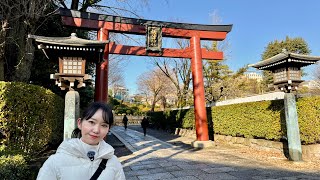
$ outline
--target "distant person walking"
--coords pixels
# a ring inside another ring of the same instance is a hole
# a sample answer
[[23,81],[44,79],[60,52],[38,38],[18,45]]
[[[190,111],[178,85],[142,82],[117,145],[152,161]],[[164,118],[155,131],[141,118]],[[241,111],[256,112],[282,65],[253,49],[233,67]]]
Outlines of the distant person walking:
[[124,115],[123,119],[122,123],[123,122],[125,129],[126,130],[127,129],[128,119],[126,115]]
[[146,136],[146,130],[149,125],[149,122],[147,117],[144,117],[141,122],[141,126],[143,129],[144,136]]

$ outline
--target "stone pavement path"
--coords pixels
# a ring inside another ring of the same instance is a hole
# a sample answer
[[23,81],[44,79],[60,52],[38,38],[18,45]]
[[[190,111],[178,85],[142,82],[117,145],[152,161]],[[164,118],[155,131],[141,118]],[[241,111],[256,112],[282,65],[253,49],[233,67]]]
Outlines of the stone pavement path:
[[[145,136],[140,132],[130,129],[124,130],[124,127],[114,126],[110,131],[120,139],[133,154],[125,156],[119,158],[123,165],[127,180],[152,180],[159,179],[182,180],[238,180],[242,179],[255,180],[270,180],[279,179],[287,180],[310,179],[320,179],[320,170],[319,165],[310,164],[307,162],[296,163],[290,162],[282,158],[272,156],[259,159],[249,154],[240,147],[215,146],[211,148],[199,150],[191,148],[187,144],[193,140],[191,138],[176,137],[172,136],[162,132],[165,142],[149,135]],[[161,131],[154,135],[161,137]],[[152,134],[150,129],[148,134]],[[138,127],[129,127],[134,129]]]

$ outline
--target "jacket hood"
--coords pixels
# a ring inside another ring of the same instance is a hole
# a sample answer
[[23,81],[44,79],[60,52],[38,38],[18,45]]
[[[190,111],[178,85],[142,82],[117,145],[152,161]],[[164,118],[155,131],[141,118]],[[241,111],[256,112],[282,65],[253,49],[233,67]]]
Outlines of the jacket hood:
[[[57,150],[57,153],[62,153],[72,155],[76,157],[88,159],[87,155],[88,151],[85,147],[84,149],[83,142],[78,138],[74,138],[70,139],[63,141]],[[98,159],[110,159],[114,154],[114,148],[110,145],[105,142],[103,140],[99,142],[97,154],[97,155],[94,156]]]

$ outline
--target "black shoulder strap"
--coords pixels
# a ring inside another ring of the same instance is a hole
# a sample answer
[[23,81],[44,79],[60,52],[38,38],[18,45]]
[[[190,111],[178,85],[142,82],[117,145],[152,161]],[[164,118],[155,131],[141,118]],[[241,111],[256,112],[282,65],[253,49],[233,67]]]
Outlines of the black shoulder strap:
[[97,180],[97,179],[100,175],[102,171],[106,168],[106,166],[108,159],[103,159],[99,165],[99,167],[98,168],[90,179],[91,180]]

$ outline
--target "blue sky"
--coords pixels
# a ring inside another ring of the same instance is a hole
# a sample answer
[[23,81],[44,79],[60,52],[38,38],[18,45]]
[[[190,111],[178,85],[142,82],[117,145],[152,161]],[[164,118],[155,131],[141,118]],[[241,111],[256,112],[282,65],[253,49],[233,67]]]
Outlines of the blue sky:
[[[302,37],[308,44],[312,52],[311,55],[320,56],[320,1],[316,0],[303,1],[297,0],[267,0],[263,1],[255,0],[199,0],[195,1],[187,0],[169,0],[165,1],[159,0],[149,0],[150,4],[149,8],[136,12],[145,19],[167,21],[171,21],[178,19],[185,23],[206,24],[213,24],[212,15],[216,11],[223,24],[233,24],[233,29],[227,36],[230,45],[230,56],[226,62],[232,70],[236,71],[239,68],[259,61],[264,50],[268,43],[275,40],[282,40],[287,36],[292,37]],[[137,76],[153,67],[147,63],[148,59],[143,57],[130,57],[125,67],[125,83],[131,95],[137,92],[136,80]],[[315,66],[314,65],[307,68],[308,76],[304,79],[312,79],[312,72]]]

